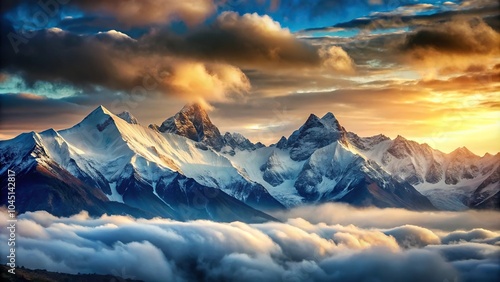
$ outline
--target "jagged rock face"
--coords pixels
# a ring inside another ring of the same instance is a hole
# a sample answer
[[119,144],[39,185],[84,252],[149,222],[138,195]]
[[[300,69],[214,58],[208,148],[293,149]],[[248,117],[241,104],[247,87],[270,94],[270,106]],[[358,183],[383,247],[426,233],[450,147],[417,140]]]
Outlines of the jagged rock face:
[[282,136],[280,140],[276,144],[276,148],[281,149],[285,149],[287,145],[288,139],[287,141],[286,137]]
[[188,104],[179,112],[174,116],[166,119],[158,129],[160,132],[167,133],[173,133],[190,139],[197,142],[201,142],[213,148],[219,152],[224,145],[224,140],[220,133],[219,129],[212,123],[207,113],[200,104]]
[[[433,149],[426,144],[419,144],[399,136],[393,140],[385,140],[378,142],[369,143],[374,137],[361,138],[353,133],[349,133],[348,138],[351,145],[357,148],[364,157],[375,161],[392,175],[408,182],[413,185],[440,207],[444,209],[462,209],[468,206],[476,206],[481,200],[474,200],[474,190],[480,186],[482,179],[494,179],[494,170],[500,166],[500,158],[498,154],[494,156],[487,154],[483,157],[476,156],[466,148],[459,148],[448,154]],[[497,180],[487,187],[494,187],[493,192],[500,191],[500,185]],[[442,197],[447,194],[455,193],[453,203],[449,200]],[[477,196],[478,199],[485,199],[492,195],[490,190],[482,196]],[[488,206],[485,202],[484,206]]]
[[226,133],[222,136],[219,130],[211,121],[208,115],[201,105],[197,104],[187,104],[180,112],[164,121],[161,126],[150,125],[149,128],[165,133],[173,133],[190,139],[199,143],[197,147],[203,150],[208,150],[209,147],[217,151],[222,151],[231,155],[235,155],[235,149],[244,150],[254,150],[265,146],[261,142],[253,143],[242,135],[238,133]]
[[400,207],[414,209],[434,209],[433,205],[413,187],[406,182],[400,183],[376,164],[346,150],[341,143],[337,142],[316,151],[306,162],[295,184],[297,190],[307,201],[320,202],[340,201],[359,206]]
[[442,165],[438,162],[434,160],[428,169],[425,175],[425,180],[426,182],[434,184],[439,182],[442,178]]
[[[381,164],[397,177],[409,182],[410,184],[415,185],[427,182],[430,183],[438,183],[443,177],[443,167],[440,162],[442,155],[441,153],[434,150],[425,144],[421,145],[413,141],[408,140],[400,136],[393,140],[387,139],[380,142],[387,142],[391,145],[382,153]],[[373,143],[362,149],[365,150],[369,150],[374,147],[379,146],[380,143]],[[366,140],[363,144],[367,144]],[[421,164],[425,162],[425,166]],[[356,143],[353,143],[356,147]]]
[[387,151],[387,153],[388,153],[395,157],[399,159],[403,159],[407,156],[412,154],[412,152],[410,148],[410,144],[407,141],[407,140],[400,136],[397,136],[392,145]]
[[451,153],[450,153],[448,157],[449,161],[448,166],[445,172],[445,184],[457,184],[460,180],[465,179],[471,179],[479,175],[480,170],[477,164],[476,164],[479,160],[481,158],[475,155],[466,148],[462,147],[457,149]]
[[[65,203],[76,205],[76,209],[60,209],[66,211],[78,209],[77,201],[57,199],[69,195],[65,191],[75,185],[78,197],[94,197],[81,189],[91,189],[98,199],[88,201],[83,205],[97,212],[140,214],[147,216],[165,216],[184,219],[199,218],[210,218],[218,220],[241,220],[251,218],[267,221],[268,216],[253,209],[279,209],[298,205],[337,201],[363,206],[396,207],[415,209],[433,209],[433,205],[423,194],[439,203],[450,204],[445,192],[425,194],[429,190],[416,190],[422,185],[439,190],[454,189],[456,184],[471,190],[452,199],[458,199],[463,207],[488,208],[498,203],[500,155],[479,157],[462,147],[449,155],[401,137],[392,140],[382,135],[365,138],[347,132],[330,112],[320,119],[312,114],[304,125],[288,138],[282,137],[277,144],[267,147],[259,143],[254,144],[239,133],[226,133],[223,137],[199,105],[189,105],[159,126],[144,127],[129,113],[114,115],[102,107],[96,109],[80,123],[67,130],[22,134],[14,139],[0,142],[0,173],[11,167],[34,176],[43,191],[49,191],[53,186],[57,191],[40,196],[40,201],[25,210],[33,210],[44,201],[54,201],[61,205]],[[207,198],[200,210],[193,210],[196,198],[202,193]],[[43,177],[33,171],[33,167],[44,169]],[[184,213],[187,217],[178,214],[179,208]],[[52,210],[60,208],[44,205]],[[63,181],[65,176],[72,181]]]
[[483,181],[473,193],[469,202],[469,207],[479,208],[500,209],[500,166],[497,166],[491,175]]
[[311,114],[303,126],[292,134],[287,141],[287,147],[291,149],[290,154],[292,160],[301,161],[307,159],[316,150],[339,140],[343,143],[345,143],[346,133],[343,127],[342,128],[332,113],[328,113],[321,119],[316,116]]
[[119,117],[126,121],[130,124],[139,124],[138,120],[129,112],[127,111],[125,111],[117,115]]
[[350,143],[354,145],[355,147],[360,149],[363,150],[368,150],[374,146],[379,144],[384,141],[390,140],[390,138],[384,135],[380,134],[375,136],[362,138],[355,134],[356,133],[348,132],[347,137]]
[[268,183],[275,187],[283,183],[285,178],[282,174],[283,169],[282,164],[279,160],[279,158],[275,152],[273,152],[265,164],[260,167],[260,169],[263,173],[263,179]]
[[[28,195],[18,207],[23,211],[47,210],[57,215],[66,216],[87,209],[92,215],[109,214],[129,214],[134,216],[149,217],[159,216],[184,220],[202,218],[214,220],[261,222],[273,218],[247,205],[244,201],[256,207],[279,209],[284,207],[270,195],[264,187],[245,178],[233,167],[229,161],[207,146],[206,152],[199,150],[196,143],[181,136],[161,134],[158,130],[142,126],[136,123],[131,115],[124,114],[119,117],[111,113],[103,107],[98,107],[81,122],[70,129],[60,131],[48,130],[41,133],[28,133],[11,140],[0,141],[0,159],[2,163],[0,173],[8,169],[13,169],[26,180],[19,191],[27,191],[19,194]],[[211,191],[206,208],[199,211],[192,205],[182,206],[182,217],[179,213],[179,205],[175,210],[167,204],[167,199],[183,203],[196,201],[197,194]],[[158,189],[166,185],[167,180],[178,181],[184,198],[175,198],[179,191],[171,189],[172,194]],[[190,177],[184,175],[182,170],[187,170]],[[158,191],[162,191],[162,196],[158,196]],[[208,183],[211,187],[199,182]]]
[[224,145],[229,147],[231,149],[227,151],[227,152],[233,155],[235,154],[235,149],[251,151],[264,147],[264,145],[263,144],[259,142],[254,144],[250,140],[246,138],[242,135],[238,133],[232,133],[226,132],[223,138]]

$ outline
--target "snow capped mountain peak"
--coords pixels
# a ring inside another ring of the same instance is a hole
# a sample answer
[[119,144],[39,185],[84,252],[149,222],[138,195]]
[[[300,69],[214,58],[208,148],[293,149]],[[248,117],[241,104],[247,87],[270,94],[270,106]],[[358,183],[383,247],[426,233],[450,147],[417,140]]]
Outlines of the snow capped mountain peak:
[[310,115],[302,127],[316,127],[321,125],[322,124],[319,118],[319,117],[314,114],[310,114]]
[[321,119],[321,120],[325,125],[330,127],[335,130],[341,131],[344,130],[342,126],[341,126],[339,122],[336,118],[333,113],[329,112],[328,113],[324,115]]
[[337,141],[347,144],[345,130],[340,125],[332,113],[328,113],[320,120],[316,115],[311,114],[304,124],[290,136],[287,143],[287,147],[291,148],[291,155],[292,160],[305,160],[316,150]]
[[191,103],[187,104],[182,108],[180,112],[188,114],[197,113],[199,113],[203,115],[208,116],[208,115],[203,107],[200,103]]
[[286,148],[287,142],[287,138],[284,136],[282,136],[276,145],[276,148],[281,149],[282,149]]
[[[79,123],[73,128],[80,127],[96,127],[100,133],[112,124],[116,125],[115,121],[114,121],[117,117],[103,106],[99,106]],[[118,119],[121,120],[121,118]]]
[[95,112],[99,112],[107,115],[112,114],[111,111],[110,111],[102,105],[100,105],[92,112],[91,113],[91,114]]
[[333,113],[329,112],[328,112],[320,119],[325,120],[329,120],[333,119],[336,120],[336,118]]
[[104,107],[105,106],[100,105],[95,109],[80,122],[79,124],[100,124],[100,123],[105,121],[114,116],[109,110]]
[[74,127],[59,131],[52,129],[39,133],[33,132],[22,134],[11,140],[0,141],[0,163],[5,164],[0,170],[14,167],[19,170],[41,166],[49,171],[64,171],[91,186],[100,188],[108,199],[149,208],[148,197],[174,205],[192,185],[214,189],[218,188],[230,196],[256,207],[277,207],[284,203],[290,206],[308,202],[341,201],[355,204],[417,208],[433,207],[416,190],[429,197],[436,206],[445,209],[461,209],[470,206],[469,199],[473,199],[473,203],[482,203],[499,191],[500,154],[478,157],[464,147],[447,154],[399,136],[392,140],[381,134],[370,137],[361,137],[344,129],[332,113],[327,113],[321,118],[313,114],[288,138],[282,137],[276,145],[267,147],[259,143],[254,144],[240,133],[226,133],[223,137],[200,104],[189,104],[159,126],[142,127],[128,111],[115,115],[100,105]]
[[259,142],[255,144],[241,134],[239,133],[232,133],[226,132],[223,138],[224,144],[230,147],[231,149],[226,152],[231,153],[229,154],[234,155],[235,154],[234,149],[246,150],[251,151],[265,146],[263,144]]
[[139,124],[137,119],[129,112],[128,111],[124,111],[117,115],[117,116],[128,122],[130,124]]
[[347,137],[350,143],[355,147],[364,151],[367,151],[372,149],[376,146],[385,141],[391,140],[390,138],[382,134],[374,135],[376,136],[366,137],[360,137],[356,134],[352,132],[348,132]]
[[310,115],[304,124],[299,130],[303,129],[316,128],[324,128],[329,130],[340,131],[344,131],[343,127],[341,126],[339,122],[334,115],[330,112],[326,113],[322,118],[320,118],[314,114],[310,114]]
[[174,133],[185,137],[197,142],[202,142],[212,147],[218,151],[222,148],[224,144],[223,139],[218,128],[212,123],[207,113],[200,104],[195,103],[193,104],[189,104],[183,107],[178,113],[164,121],[158,129],[160,132],[167,133]]
[[459,147],[450,153],[449,155],[456,158],[477,158],[480,157],[476,155],[469,150],[465,147]]
[[393,140],[396,142],[401,142],[408,141],[406,138],[400,135],[396,135],[398,136]]
[[242,143],[247,141],[249,140],[242,135],[242,134],[236,132],[230,133],[231,132],[226,132],[224,136],[230,138],[231,138],[238,143]]
[[44,136],[48,136],[53,137],[59,136],[59,135],[53,128],[49,128],[51,129],[48,129],[40,133],[40,135]]

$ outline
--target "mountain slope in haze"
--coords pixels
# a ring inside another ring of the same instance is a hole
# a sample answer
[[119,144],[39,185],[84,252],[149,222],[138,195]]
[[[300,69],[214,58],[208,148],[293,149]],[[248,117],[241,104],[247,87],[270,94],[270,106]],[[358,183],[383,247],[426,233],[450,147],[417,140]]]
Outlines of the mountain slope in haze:
[[490,201],[489,206],[499,208],[499,203],[493,196],[500,191],[499,173],[500,167],[500,154],[493,155],[487,154],[482,157],[477,156],[464,147],[459,148],[448,154],[432,148],[426,144],[420,144],[400,136],[392,140],[382,135],[362,138],[353,133],[348,133],[349,142],[358,154],[381,165],[384,170],[410,183],[419,191],[430,199],[434,205],[442,209],[451,210],[461,210],[476,206],[485,201]]
[[[26,211],[41,209],[53,211],[56,215],[65,215],[67,209],[52,207],[56,202],[58,207],[66,205],[69,213],[84,209],[95,210],[95,214],[116,213],[114,210],[101,207],[119,203],[123,207],[138,210],[147,215],[184,219],[202,218],[227,221],[238,220],[256,222],[265,221],[273,218],[228,195],[220,189],[213,193],[210,187],[191,180],[182,173],[185,166],[193,166],[207,160],[217,162],[218,156],[212,150],[202,151],[197,148],[195,143],[185,138],[170,134],[169,141],[157,132],[142,126],[130,119],[125,120],[111,113],[103,107],[98,107],[81,122],[70,129],[59,131],[49,130],[39,134],[35,133],[22,135],[14,139],[0,142],[0,159],[2,166],[0,173],[4,173],[7,169],[12,169],[24,177],[17,189],[18,195],[29,199],[20,203]],[[245,200],[256,205],[261,203],[272,205],[266,201],[265,189],[249,185],[241,194],[246,196]],[[160,197],[156,186],[160,179],[169,179],[181,189],[182,195],[162,192]],[[235,178],[233,183],[247,183],[234,171],[229,177]],[[168,202],[183,203],[181,211],[178,206],[173,208]],[[188,197],[197,196],[197,201],[182,201]],[[232,213],[222,213],[221,210],[232,210]],[[79,201],[87,204],[74,204]],[[66,196],[69,190],[73,194]],[[92,203],[100,207],[93,208]],[[119,210],[119,214],[128,212]],[[232,171],[228,165],[227,171]]]

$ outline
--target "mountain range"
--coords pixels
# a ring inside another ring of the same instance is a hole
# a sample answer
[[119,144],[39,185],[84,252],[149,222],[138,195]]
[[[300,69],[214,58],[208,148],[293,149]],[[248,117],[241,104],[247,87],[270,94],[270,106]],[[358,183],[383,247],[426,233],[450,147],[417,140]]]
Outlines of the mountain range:
[[[399,136],[393,140],[385,136],[361,137],[345,129],[331,112],[321,117],[311,114],[302,126],[290,135],[269,146],[252,142],[238,133],[221,133],[211,121],[206,111],[198,104],[188,104],[182,110],[159,125],[143,126],[131,113],[125,112],[115,115],[101,105],[75,126],[65,130],[24,133],[10,140],[0,141],[0,174],[10,169],[17,172],[16,204],[19,212],[45,210],[56,215],[67,216],[86,209],[91,215],[110,214],[127,214],[139,217],[167,217],[180,220],[203,219],[231,221],[261,222],[274,219],[265,211],[280,210],[302,205],[336,201],[358,206],[395,207],[416,210],[462,210],[470,208],[498,209],[500,190],[500,154],[477,156],[465,148],[460,148],[448,154]],[[2,178],[2,191],[8,186]],[[0,204],[6,204],[6,196]]]

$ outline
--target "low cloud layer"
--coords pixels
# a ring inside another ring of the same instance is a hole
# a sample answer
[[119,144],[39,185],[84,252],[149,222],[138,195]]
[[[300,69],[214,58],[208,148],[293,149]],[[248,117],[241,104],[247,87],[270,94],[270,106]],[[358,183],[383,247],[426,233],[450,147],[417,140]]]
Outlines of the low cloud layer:
[[[86,212],[67,218],[58,218],[42,211],[20,215],[18,219],[18,263],[27,267],[74,273],[106,273],[148,281],[363,281],[371,280],[380,281],[494,281],[499,273],[500,238],[499,225],[494,223],[499,213],[489,212],[474,212],[448,213],[444,212],[424,213],[401,214],[401,209],[351,209],[348,214],[344,205],[331,204],[320,207],[322,212],[330,211],[330,217],[312,208],[300,208],[281,215],[284,222],[270,222],[261,224],[229,223],[219,223],[208,221],[179,222],[166,219],[135,219],[124,216],[103,216],[99,218],[90,218]],[[3,210],[0,229],[5,230],[6,214]],[[5,240],[7,236],[3,230],[0,239]],[[476,214],[480,220],[470,221]],[[413,225],[419,221],[423,226]],[[402,225],[403,217],[408,219]],[[309,221],[303,218],[316,218]],[[6,255],[2,249],[2,258]]]

